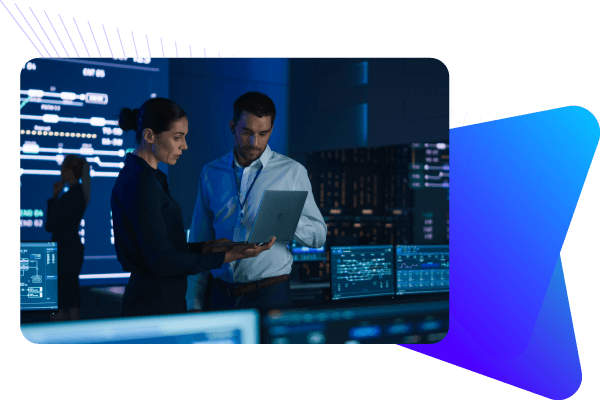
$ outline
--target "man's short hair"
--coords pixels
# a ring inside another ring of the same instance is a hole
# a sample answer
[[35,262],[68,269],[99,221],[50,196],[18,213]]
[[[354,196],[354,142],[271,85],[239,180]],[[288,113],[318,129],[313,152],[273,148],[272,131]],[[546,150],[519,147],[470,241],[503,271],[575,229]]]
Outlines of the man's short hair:
[[245,111],[253,114],[260,118],[267,116],[272,116],[272,128],[273,126],[276,114],[275,106],[272,100],[265,94],[258,92],[247,92],[241,96],[234,102],[233,109],[233,121],[236,126],[241,117],[243,112]]

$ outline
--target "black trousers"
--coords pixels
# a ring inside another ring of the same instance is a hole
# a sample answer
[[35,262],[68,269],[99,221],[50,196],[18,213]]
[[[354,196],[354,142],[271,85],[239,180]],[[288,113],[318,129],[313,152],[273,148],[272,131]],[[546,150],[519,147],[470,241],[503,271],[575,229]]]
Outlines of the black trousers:
[[[267,311],[271,309],[275,309],[292,308],[290,281],[288,280],[255,291],[238,296],[230,296],[224,291],[222,287],[215,282],[212,282],[211,289],[209,309],[215,311],[220,310],[235,309],[256,308],[262,311]],[[223,283],[223,285],[233,288],[238,284]]]

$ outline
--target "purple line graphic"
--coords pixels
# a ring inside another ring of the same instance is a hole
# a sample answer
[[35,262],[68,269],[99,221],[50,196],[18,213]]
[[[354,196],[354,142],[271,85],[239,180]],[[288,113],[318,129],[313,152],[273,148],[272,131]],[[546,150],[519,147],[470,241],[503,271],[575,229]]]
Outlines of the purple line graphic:
[[136,58],[139,58],[136,45],[135,42],[135,40],[133,32],[131,32],[133,41],[136,54]]
[[60,19],[71,42],[74,48],[76,52],[78,58],[79,56],[78,52],[77,50],[67,29],[61,16],[58,14]]
[[43,27],[39,21],[31,8],[29,6],[30,10],[34,16],[34,17],[40,26],[43,32],[46,36],[55,52],[57,53],[57,56],[59,56],[58,53],[55,48],[49,37],[45,31]]
[[103,29],[105,34],[111,55],[112,58],[114,58],[112,51],[107,35],[103,24],[102,25]]
[[465,117],[463,121],[463,126],[465,126],[467,116],[468,112],[468,110],[465,114]]
[[178,57],[177,44],[175,40],[176,57]]
[[44,57],[43,55],[35,45],[31,39],[24,30],[18,22],[10,12],[4,3],[0,0],[0,1],[7,11],[23,32],[30,41],[34,47],[40,54],[42,58]]
[[192,57],[192,54],[191,45],[189,46],[190,48],[190,57]]
[[204,47],[204,57],[206,57],[206,50]]
[[147,34],[146,36],[147,42],[149,52],[149,56],[150,58],[152,57],[151,54],[149,43]]
[[77,29],[79,33],[85,48],[88,55],[89,58],[90,56],[89,52],[88,50],[81,33],[76,22],[75,18],[73,18],[74,21]]
[[95,34],[94,36],[93,31],[92,29],[89,21],[88,20],[88,25],[92,34],[94,41],[97,47],[97,49],[99,53],[100,57],[102,57],[100,52],[99,47],[95,38]]
[[164,49],[162,41],[162,38],[160,39],[161,43],[161,50],[162,48],[163,57],[165,57],[164,54]]
[[46,12],[45,13],[45,9],[44,11],[45,15],[46,15],[48,20],[54,31],[65,52],[67,54],[67,58],[69,56],[63,43],[62,42],[62,41],[58,35]]
[[23,17],[30,28],[33,32],[36,37],[41,44],[45,51],[48,53],[49,57],[51,57],[50,53],[48,51],[43,44],[39,38],[36,33],[31,26],[28,21],[20,10],[16,4],[14,5]]
[[123,55],[126,59],[126,57],[124,49],[120,35],[120,33],[117,27],[117,30],[118,34],[122,49],[123,53]]

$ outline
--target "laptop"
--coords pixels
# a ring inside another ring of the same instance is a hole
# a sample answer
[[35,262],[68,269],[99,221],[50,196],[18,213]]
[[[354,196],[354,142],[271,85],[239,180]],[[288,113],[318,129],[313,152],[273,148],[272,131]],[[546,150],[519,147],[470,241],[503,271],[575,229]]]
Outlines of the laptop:
[[269,242],[272,236],[276,236],[276,242],[282,242],[286,244],[293,239],[298,223],[309,191],[265,190],[260,203],[258,212],[253,225],[250,235],[247,241],[237,242],[230,242],[222,244],[210,245],[207,247],[224,246],[228,246],[236,244],[260,244]]

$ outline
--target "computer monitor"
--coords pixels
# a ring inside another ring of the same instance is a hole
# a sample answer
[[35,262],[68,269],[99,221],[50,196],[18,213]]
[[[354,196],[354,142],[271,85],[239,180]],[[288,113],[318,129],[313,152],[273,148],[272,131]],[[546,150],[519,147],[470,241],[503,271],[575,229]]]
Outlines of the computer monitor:
[[289,244],[289,247],[293,257],[293,262],[318,261],[326,261],[327,259],[325,250],[325,246],[318,248],[312,248],[303,246],[299,244],[296,240],[292,240]]
[[393,245],[373,245],[369,246],[331,246],[331,284],[333,300],[353,298],[394,295],[395,291],[394,283],[393,250]]
[[113,319],[30,324],[21,326],[22,333],[27,340],[34,343],[120,343],[126,344],[141,343],[154,344],[163,343],[167,344],[224,343],[240,344],[245,343],[259,343],[259,312],[251,309],[231,311],[194,313],[160,316],[120,318]]
[[404,294],[440,292],[449,291],[449,245],[396,245],[396,294],[400,295]]
[[20,249],[20,307],[22,311],[45,310],[58,310],[57,266],[57,242],[21,242]]
[[385,343],[392,344],[435,343],[441,341],[447,334],[449,323],[449,301],[443,301],[385,305],[335,308],[271,310],[261,318],[261,343],[294,344],[306,343],[310,344],[359,343]]

